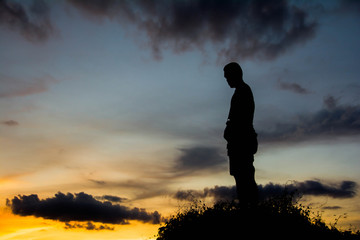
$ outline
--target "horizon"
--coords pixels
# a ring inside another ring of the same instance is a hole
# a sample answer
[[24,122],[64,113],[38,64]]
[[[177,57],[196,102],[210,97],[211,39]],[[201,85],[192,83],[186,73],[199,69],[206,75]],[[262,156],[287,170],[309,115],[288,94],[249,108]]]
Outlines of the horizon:
[[[256,181],[264,193],[275,192],[284,188],[301,190],[303,203],[322,213],[328,224],[341,215],[338,226],[360,228],[360,210],[358,188],[360,181],[360,148],[360,70],[358,66],[360,51],[360,2],[343,0],[321,1],[205,1],[125,1],[34,0],[28,1],[0,1],[0,150],[0,239],[61,239],[65,238],[148,239],[155,235],[162,219],[170,216],[192,196],[210,203],[220,199],[229,199],[235,183],[229,172],[223,133],[233,91],[227,84],[223,74],[224,65],[233,61],[240,63],[244,73],[244,80],[252,89],[255,101],[254,128],[258,134],[259,149],[255,157]],[[102,216],[60,211],[55,207],[64,202],[69,206],[90,204]],[[30,203],[42,210],[35,211]]]

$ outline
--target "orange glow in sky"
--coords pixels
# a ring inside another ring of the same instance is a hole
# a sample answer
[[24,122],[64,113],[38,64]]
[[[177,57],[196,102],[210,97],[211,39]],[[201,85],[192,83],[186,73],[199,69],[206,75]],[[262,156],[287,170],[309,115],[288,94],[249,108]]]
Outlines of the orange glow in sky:
[[[7,0],[0,3],[0,239],[106,239],[129,240],[152,238],[160,225],[153,219],[165,219],[190,203],[189,198],[194,197],[212,205],[213,201],[233,198],[235,181],[229,172],[226,144],[223,136],[233,89],[228,88],[222,69],[226,63],[237,61],[243,69],[245,82],[251,87],[255,102],[254,128],[258,134],[259,149],[255,156],[256,181],[264,196],[274,190],[287,188],[302,190],[301,202],[320,212],[329,223],[342,214],[338,225],[360,227],[359,185],[360,181],[360,97],[360,43],[360,1],[280,1],[274,5],[273,1],[210,1],[204,0],[182,1],[129,1],[31,0],[27,1]],[[88,215],[78,209],[91,209]]]

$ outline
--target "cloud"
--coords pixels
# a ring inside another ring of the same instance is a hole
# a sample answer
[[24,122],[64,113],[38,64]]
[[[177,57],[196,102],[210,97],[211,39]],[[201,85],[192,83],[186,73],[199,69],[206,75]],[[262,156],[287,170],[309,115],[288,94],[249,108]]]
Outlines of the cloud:
[[31,42],[43,42],[47,40],[49,36],[53,34],[54,30],[50,20],[49,13],[49,8],[46,3],[42,0],[34,0],[29,3],[28,1],[24,2],[19,2],[4,0],[0,0],[0,24],[6,27],[11,30],[19,32],[24,38]]
[[83,224],[77,223],[73,224],[66,222],[65,225],[65,229],[73,229],[80,228],[88,230],[97,230],[95,231],[104,230],[112,230],[116,229],[114,227],[110,227],[106,225],[102,225],[102,224],[99,226],[97,226],[90,221],[85,224]]
[[24,96],[41,93],[47,91],[49,84],[57,82],[57,80],[52,77],[48,75],[40,78],[35,78],[23,80],[19,78],[16,78],[1,74],[0,75],[0,82],[1,86],[0,93],[0,98],[6,98]]
[[106,182],[102,180],[88,179],[89,181],[95,183],[97,185],[101,185],[102,186],[108,184]]
[[123,202],[127,200],[127,198],[123,198],[116,196],[108,195],[105,195],[101,196],[96,196],[95,198],[99,200],[104,200],[112,202]]
[[320,209],[329,210],[335,210],[343,208],[340,206],[325,206]]
[[313,139],[317,139],[341,136],[352,136],[360,134],[360,105],[338,105],[337,101],[333,96],[329,96],[324,99],[324,108],[319,111],[312,114],[305,114],[298,116],[297,121],[293,123],[284,124],[278,123],[273,131],[259,131],[259,138],[261,142],[287,142],[291,141],[295,142]]
[[278,87],[283,90],[287,90],[298,94],[309,94],[310,92],[310,91],[300,85],[296,83],[291,83],[283,82],[279,80],[278,83]]
[[[325,196],[342,199],[348,198],[352,198],[356,196],[357,183],[352,181],[344,181],[337,183],[333,184],[327,183],[323,183],[318,180],[309,180],[301,182],[295,181],[290,184],[283,185],[279,184],[269,183],[265,185],[258,185],[260,199],[264,199],[268,197],[275,196],[283,194],[285,190],[290,193],[292,192],[296,192],[302,195],[315,196]],[[236,198],[236,186],[216,186],[212,188],[206,188],[202,190],[181,190],[176,192],[173,196],[175,199],[182,200],[192,200],[197,198],[201,198],[212,197],[216,201],[230,201]]]
[[174,198],[180,200],[189,200],[191,201],[195,199],[202,198],[210,197],[214,198],[215,203],[216,202],[221,201],[230,201],[235,199],[236,197],[236,187],[234,186],[229,187],[225,186],[215,186],[212,188],[205,188],[202,190],[181,190],[177,191],[174,195]]
[[214,147],[196,146],[188,148],[183,148],[179,149],[181,154],[176,160],[176,167],[175,165],[176,170],[185,170],[183,171],[192,170],[206,170],[206,169],[218,167],[222,165],[227,161],[224,156],[221,155],[219,149]]
[[309,20],[306,10],[294,5],[290,1],[266,0],[226,1],[208,0],[184,1],[172,1],[160,0],[151,2],[140,0],[130,1],[96,0],[90,1],[68,0],[72,5],[93,19],[117,19],[120,23],[125,25],[129,24],[135,25],[137,29],[147,37],[147,44],[152,50],[155,59],[161,59],[163,50],[170,49],[175,53],[179,53],[196,49],[205,52],[206,45],[214,46],[220,59],[256,58],[271,59],[276,57],[292,48],[309,40],[315,35],[317,24],[316,20]]
[[330,110],[331,110],[335,109],[338,104],[338,99],[334,98],[334,97],[330,95],[326,97],[325,97],[323,102],[325,107]]
[[332,184],[328,183],[323,183],[318,180],[309,180],[301,182],[295,181],[292,184],[282,185],[270,183],[264,186],[259,185],[259,191],[265,196],[279,194],[285,189],[289,192],[293,192],[296,191],[303,195],[318,196],[326,196],[334,198],[351,198],[355,197],[356,193],[357,183],[352,181],[343,181],[338,183]]
[[128,19],[134,21],[136,17],[135,12],[134,6],[135,8],[137,4],[143,4],[142,1],[134,1],[102,0],[93,0],[89,1],[73,0],[68,0],[68,2],[78,9],[88,17],[92,18],[94,21],[97,18],[108,18],[112,19],[115,18],[120,19],[124,21]]
[[339,0],[340,4],[339,9],[339,11],[344,13],[353,12],[359,14],[360,14],[360,2],[357,0]]
[[13,120],[6,120],[8,121],[4,121],[0,122],[1,124],[11,127],[20,125],[19,124],[17,121]]
[[[325,8],[321,3],[304,3],[285,0],[246,0],[238,1],[226,0],[220,1],[214,0],[176,1],[158,0],[154,1],[138,0],[129,1],[105,0],[93,0],[89,1],[77,0],[67,0],[68,3],[89,18],[96,21],[100,21],[104,19],[116,20],[126,29],[130,26],[135,26],[139,34],[144,34],[147,40],[143,42],[139,41],[143,37],[135,34],[133,36],[140,45],[149,47],[156,59],[161,59],[163,51],[169,49],[176,53],[180,53],[196,49],[205,53],[207,48],[213,47],[217,53],[220,60],[230,59],[237,60],[249,58],[273,59],[290,50],[307,42],[315,36],[318,25],[318,12],[312,10],[321,8],[323,12]],[[18,32],[27,40],[33,42],[43,42],[56,32],[51,20],[49,2],[41,0],[23,1],[0,0],[0,24],[14,31]],[[339,0],[336,7],[338,12],[354,12],[359,13],[359,3],[355,0]]]
[[59,192],[54,197],[41,200],[39,198],[36,194],[15,197],[11,200],[7,199],[7,204],[11,209],[14,214],[22,216],[30,216],[41,217],[47,219],[58,220],[63,222],[76,221],[89,221],[116,224],[128,224],[128,220],[136,220],[147,223],[158,224],[161,220],[160,214],[156,211],[151,213],[146,211],[145,209],[133,208],[132,209],[118,204],[113,204],[108,201],[102,202],[97,200],[91,195],[82,192],[74,195],[70,193],[66,194]]
[[[142,178],[137,177],[123,181],[113,181],[105,180],[88,179],[91,188],[95,188],[102,189],[106,188],[111,189],[116,188],[127,189],[131,191],[135,194],[131,199],[131,201],[150,198],[158,196],[163,195],[169,192],[168,188],[171,183],[176,177],[185,175],[183,173],[178,175],[178,170],[173,168],[169,169],[169,168],[164,169],[164,168],[154,170],[154,168],[145,167],[141,175]],[[96,196],[95,198],[99,200],[114,202],[116,203],[118,201],[111,201],[110,198],[114,200],[118,197],[114,196],[105,195],[103,196]],[[121,198],[121,202],[127,202],[130,201],[126,198]]]

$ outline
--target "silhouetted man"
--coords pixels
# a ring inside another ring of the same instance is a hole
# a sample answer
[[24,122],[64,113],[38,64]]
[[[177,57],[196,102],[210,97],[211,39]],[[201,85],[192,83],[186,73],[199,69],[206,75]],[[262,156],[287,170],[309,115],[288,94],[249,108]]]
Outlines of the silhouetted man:
[[224,75],[230,87],[236,89],[232,97],[230,109],[224,133],[224,137],[227,142],[227,149],[230,165],[230,174],[235,177],[238,198],[240,202],[240,204],[246,206],[255,204],[257,202],[258,190],[255,180],[255,169],[253,165],[254,159],[254,155],[257,151],[258,144],[257,141],[257,135],[253,127],[253,121],[255,105],[253,95],[251,89],[243,80],[243,72],[239,64],[234,62],[227,64],[224,68]]

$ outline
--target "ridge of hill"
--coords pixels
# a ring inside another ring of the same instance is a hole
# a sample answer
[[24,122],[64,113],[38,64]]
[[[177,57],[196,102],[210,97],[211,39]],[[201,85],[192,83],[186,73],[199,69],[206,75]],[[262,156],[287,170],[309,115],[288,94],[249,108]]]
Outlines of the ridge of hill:
[[271,237],[274,239],[301,239],[354,240],[360,240],[360,231],[354,232],[347,230],[340,230],[334,225],[327,226],[320,216],[312,217],[310,208],[293,202],[293,195],[288,194],[265,200],[253,207],[242,207],[235,202],[220,202],[211,207],[208,207],[200,201],[196,201],[187,209],[178,213],[167,221],[164,226],[160,227],[158,230],[157,240],[178,240],[182,239],[191,240],[208,240],[217,239],[221,240],[232,239],[265,239]]

